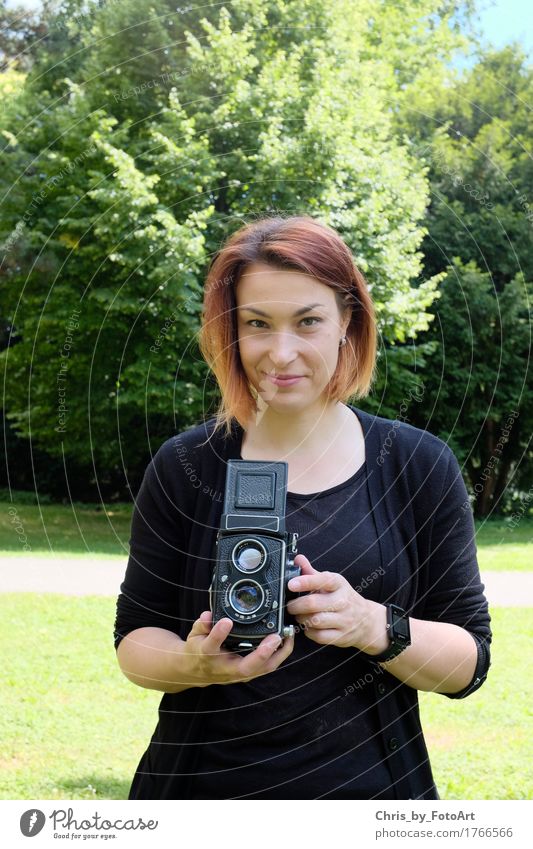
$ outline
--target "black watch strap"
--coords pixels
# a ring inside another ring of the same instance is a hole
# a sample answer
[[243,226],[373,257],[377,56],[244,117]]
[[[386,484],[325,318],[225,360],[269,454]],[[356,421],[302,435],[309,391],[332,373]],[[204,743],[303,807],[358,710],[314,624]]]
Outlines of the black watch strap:
[[390,660],[398,656],[406,648],[411,644],[411,640],[409,618],[405,610],[394,604],[386,604],[387,612],[387,631],[390,641],[389,647],[378,655],[366,655],[373,662],[382,662]]

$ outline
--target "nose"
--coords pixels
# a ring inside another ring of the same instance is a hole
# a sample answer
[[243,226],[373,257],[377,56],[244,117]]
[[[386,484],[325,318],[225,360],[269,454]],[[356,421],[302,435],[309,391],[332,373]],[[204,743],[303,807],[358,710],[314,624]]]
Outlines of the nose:
[[285,333],[279,332],[272,335],[272,340],[269,355],[271,361],[274,367],[281,370],[296,359],[298,355],[298,338],[292,333]]

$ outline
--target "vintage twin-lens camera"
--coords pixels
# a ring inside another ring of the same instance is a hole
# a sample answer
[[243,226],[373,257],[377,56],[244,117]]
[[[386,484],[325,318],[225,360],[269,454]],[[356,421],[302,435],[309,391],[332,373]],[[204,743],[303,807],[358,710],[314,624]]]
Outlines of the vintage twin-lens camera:
[[291,579],[300,575],[301,569],[294,564],[298,534],[285,531],[285,515],[288,466],[287,462],[273,462],[228,460],[224,502],[221,524],[216,543],[216,561],[209,593],[213,625],[222,618],[229,617],[235,623],[224,644],[226,648],[244,654],[254,650],[265,636],[275,632],[283,638],[294,635],[294,625],[286,625],[284,618],[286,601],[299,595],[288,590],[287,585]]

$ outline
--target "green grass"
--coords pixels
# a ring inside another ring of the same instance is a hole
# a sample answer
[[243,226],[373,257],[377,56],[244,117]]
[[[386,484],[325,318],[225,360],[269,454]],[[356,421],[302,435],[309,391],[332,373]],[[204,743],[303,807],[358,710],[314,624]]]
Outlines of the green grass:
[[475,520],[476,534],[478,544],[487,545],[496,545],[500,543],[507,545],[533,543],[533,518],[525,517],[514,524],[508,519]]
[[476,538],[478,549],[478,560],[481,570],[488,571],[527,571],[533,569],[533,519],[524,516],[514,527],[510,521],[500,520],[490,520],[483,523],[476,521]]
[[[127,503],[107,505],[97,510],[95,506],[76,503],[70,506],[48,505],[15,504],[16,516],[8,512],[13,506],[4,502],[0,506],[0,555],[20,555],[35,554],[53,557],[75,557],[79,556],[127,558],[132,506]],[[509,521],[497,520],[476,523],[476,533],[480,570],[500,571],[504,570],[523,571],[533,568],[533,519],[524,516],[513,529]],[[30,550],[24,550],[21,544],[21,532],[25,533]],[[14,517],[19,531],[15,531]]]
[[[11,505],[3,503],[0,510],[0,555],[28,555],[35,554],[53,557],[62,556],[69,557],[86,556],[127,558],[132,506],[128,504],[107,505],[101,509],[83,504],[38,506],[22,504]],[[26,537],[31,550],[23,550],[22,532]],[[17,514],[9,513],[10,509],[15,509]]]
[[115,603],[113,599],[32,594],[6,594],[0,597],[0,631],[4,648],[0,705],[0,736],[3,742],[0,758],[0,798],[81,799],[126,798],[135,768],[156,724],[156,713],[161,694],[134,686],[122,675],[116,661],[112,638]]
[[491,608],[493,639],[491,649],[491,665],[487,679],[480,689],[465,699],[454,700],[432,693],[419,693],[420,712],[436,783],[442,799],[531,799],[533,792],[533,745],[532,724],[533,686],[527,660],[533,635],[533,624],[530,608]]
[[[126,680],[117,666],[112,640],[115,599],[29,594],[6,594],[0,597],[0,631],[4,645],[0,705],[0,732],[3,742],[0,764],[0,799],[125,799],[138,762],[154,730],[161,693],[137,687]],[[473,696],[463,700],[451,700],[437,694],[420,693],[421,714],[437,787],[443,799],[527,799],[533,795],[531,733],[526,730],[527,713],[533,703],[533,684],[526,670],[532,627],[529,609],[493,609],[493,661],[487,682]]]

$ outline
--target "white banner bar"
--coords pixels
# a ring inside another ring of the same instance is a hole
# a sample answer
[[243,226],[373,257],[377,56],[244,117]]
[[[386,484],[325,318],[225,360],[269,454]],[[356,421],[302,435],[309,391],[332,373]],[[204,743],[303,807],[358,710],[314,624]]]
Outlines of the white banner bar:
[[[201,847],[208,841],[211,846],[223,849],[246,845],[247,849],[271,849],[282,833],[284,849],[294,846],[325,847],[365,848],[371,845],[378,847],[415,847],[448,846],[531,847],[531,802],[526,800],[460,801],[403,801],[382,803],[374,801],[329,801],[334,807],[328,807],[327,800],[292,801],[268,801],[268,806],[261,805],[261,800],[129,801],[0,800],[3,846],[56,847],[66,842],[88,845],[126,847],[152,847],[183,846]],[[35,844],[27,843],[35,837]]]

